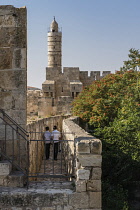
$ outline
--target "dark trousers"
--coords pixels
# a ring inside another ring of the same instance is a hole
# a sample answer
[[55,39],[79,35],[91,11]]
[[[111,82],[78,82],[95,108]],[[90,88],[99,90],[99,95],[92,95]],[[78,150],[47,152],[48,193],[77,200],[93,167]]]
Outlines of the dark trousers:
[[59,143],[57,142],[58,143],[54,143],[54,160],[57,160],[58,151],[58,147]]
[[46,143],[45,148],[46,159],[49,159],[50,153],[50,143]]

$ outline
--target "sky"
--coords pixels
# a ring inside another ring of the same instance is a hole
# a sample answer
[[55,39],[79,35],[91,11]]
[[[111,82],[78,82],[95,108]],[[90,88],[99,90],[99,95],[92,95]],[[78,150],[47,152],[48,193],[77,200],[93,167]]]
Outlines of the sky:
[[28,86],[31,86],[41,88],[46,78],[47,56],[47,33],[54,16],[59,25],[62,30],[62,67],[79,67],[80,71],[110,71],[113,73],[123,65],[123,61],[128,60],[128,54],[130,48],[140,49],[140,0],[0,0],[0,5],[11,5],[18,7],[27,6],[27,35],[28,39],[27,50],[28,54],[27,55],[28,77],[27,75]]

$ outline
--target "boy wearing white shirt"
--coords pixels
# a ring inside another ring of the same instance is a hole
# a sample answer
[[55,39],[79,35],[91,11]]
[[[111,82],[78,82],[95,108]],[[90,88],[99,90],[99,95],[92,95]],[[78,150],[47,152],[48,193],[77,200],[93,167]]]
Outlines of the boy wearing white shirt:
[[46,132],[44,134],[45,144],[45,148],[46,160],[48,160],[50,155],[50,149],[51,137],[51,133],[49,132],[49,128],[47,125],[46,130]]
[[54,126],[53,129],[51,136],[53,140],[54,144],[54,155],[53,153],[54,160],[57,160],[58,151],[59,141],[61,136],[59,131],[57,130],[57,126]]

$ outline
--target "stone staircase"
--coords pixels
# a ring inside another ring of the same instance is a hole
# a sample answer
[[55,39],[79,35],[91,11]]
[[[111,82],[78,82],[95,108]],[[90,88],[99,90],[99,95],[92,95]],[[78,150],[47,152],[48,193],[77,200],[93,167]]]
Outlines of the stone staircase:
[[0,186],[7,187],[23,187],[26,185],[27,181],[27,172],[26,170],[28,166],[27,167],[26,160],[26,154],[23,152],[26,147],[28,140],[27,135],[27,131],[25,130],[19,125],[8,115],[3,111],[5,110],[0,109]]
[[5,160],[1,161],[0,162],[0,186],[9,187],[24,187],[26,183],[26,179],[25,175],[22,172],[18,171],[14,171],[13,173],[12,169],[12,165],[9,161]]

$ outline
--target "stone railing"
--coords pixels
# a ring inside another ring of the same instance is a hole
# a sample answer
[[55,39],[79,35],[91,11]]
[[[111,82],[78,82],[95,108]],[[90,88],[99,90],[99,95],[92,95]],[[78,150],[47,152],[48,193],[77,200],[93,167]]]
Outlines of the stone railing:
[[34,140],[43,140],[43,134],[45,131],[45,127],[48,126],[49,126],[51,132],[55,124],[57,126],[59,131],[62,131],[62,123],[63,119],[67,118],[69,116],[51,116],[53,117],[45,118],[27,125],[26,129],[30,134],[30,141],[31,139],[29,146],[29,165],[30,165],[29,169],[29,173],[31,174],[35,173],[39,171],[41,166],[42,160],[44,153],[44,145],[43,141],[31,141]]
[[[85,208],[100,209],[101,209],[101,166],[102,158],[101,154],[102,150],[102,144],[100,140],[92,136],[83,130],[78,124],[78,118],[76,117],[73,117],[63,120],[63,126],[62,130],[65,134],[65,139],[70,139],[74,141],[74,144],[69,143],[69,149],[67,152],[69,163],[70,166],[69,171],[73,171],[76,178],[75,177],[75,182],[76,190],[75,197],[73,197],[73,202],[77,203],[79,198],[79,197],[84,199],[84,204]],[[70,145],[74,145],[73,147]],[[72,167],[71,163],[73,163]]]

